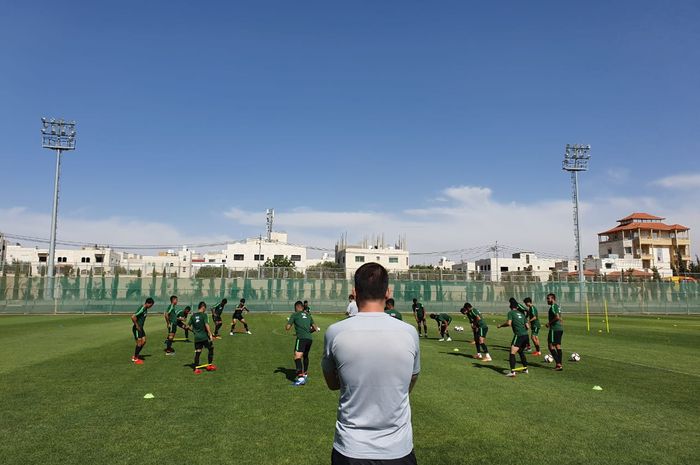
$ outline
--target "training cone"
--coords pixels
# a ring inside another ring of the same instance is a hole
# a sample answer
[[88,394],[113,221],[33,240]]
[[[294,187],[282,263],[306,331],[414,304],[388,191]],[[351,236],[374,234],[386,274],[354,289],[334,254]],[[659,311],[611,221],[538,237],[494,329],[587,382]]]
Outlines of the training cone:
[[599,391],[601,391],[604,389],[600,386],[595,386],[594,385],[593,390]]
[[152,399],[156,397],[153,394],[149,393],[148,393],[144,395],[144,399]]

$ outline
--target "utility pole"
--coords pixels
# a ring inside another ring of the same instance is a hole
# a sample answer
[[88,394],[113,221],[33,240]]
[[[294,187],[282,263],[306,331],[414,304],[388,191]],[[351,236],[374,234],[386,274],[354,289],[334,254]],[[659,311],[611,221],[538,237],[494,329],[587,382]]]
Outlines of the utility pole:
[[573,209],[574,235],[575,236],[576,256],[578,267],[578,275],[580,286],[580,294],[581,304],[583,304],[585,280],[583,265],[582,249],[580,235],[580,221],[579,198],[578,173],[583,172],[588,170],[588,163],[590,159],[590,145],[576,144],[566,144],[565,155],[563,162],[563,169],[571,174],[571,182]]

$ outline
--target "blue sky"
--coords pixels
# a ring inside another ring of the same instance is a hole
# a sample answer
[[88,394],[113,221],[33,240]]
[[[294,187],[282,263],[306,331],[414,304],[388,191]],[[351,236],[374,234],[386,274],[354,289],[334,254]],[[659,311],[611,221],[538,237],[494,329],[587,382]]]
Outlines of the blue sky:
[[568,177],[559,169],[565,143],[592,144],[591,171],[583,176],[585,253],[595,253],[596,234],[634,210],[648,210],[692,227],[700,227],[696,204],[700,187],[700,51],[699,2],[594,1],[582,2],[262,2],[96,2],[7,4],[0,19],[0,120],[4,133],[0,154],[0,231],[48,237],[54,159],[40,144],[40,116],[57,116],[78,120],[78,150],[64,157],[59,238],[91,242],[166,244],[240,238],[262,232],[265,207],[277,209],[279,229],[288,230],[292,242],[329,246],[345,231],[352,240],[383,231],[390,239],[405,233],[412,250],[427,251],[471,247],[497,240],[511,245],[569,255],[573,253]]

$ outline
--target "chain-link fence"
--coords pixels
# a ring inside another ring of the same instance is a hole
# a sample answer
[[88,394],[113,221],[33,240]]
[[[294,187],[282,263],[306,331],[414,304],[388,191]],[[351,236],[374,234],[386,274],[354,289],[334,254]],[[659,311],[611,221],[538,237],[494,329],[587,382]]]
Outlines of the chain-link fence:
[[[291,277],[261,278],[254,277],[176,278],[165,276],[102,276],[62,276],[55,279],[54,299],[49,297],[49,280],[45,277],[0,276],[0,313],[130,313],[148,297],[156,299],[156,312],[166,307],[170,295],[177,294],[181,305],[195,305],[202,300],[211,305],[226,297],[232,304],[245,297],[251,311],[290,311],[295,300],[309,300],[313,311],[340,312],[346,309],[348,296],[352,289],[352,281],[347,279]],[[604,282],[586,283],[583,287],[574,282],[481,282],[477,281],[392,279],[390,283],[398,310],[408,312],[413,298],[419,299],[429,312],[455,312],[467,301],[487,312],[506,312],[508,299],[512,296],[519,300],[530,296],[536,304],[543,306],[548,293],[555,293],[564,309],[571,313],[584,312],[587,304],[592,313],[603,312],[605,305],[611,313],[655,313],[700,314],[700,284],[696,282]]]

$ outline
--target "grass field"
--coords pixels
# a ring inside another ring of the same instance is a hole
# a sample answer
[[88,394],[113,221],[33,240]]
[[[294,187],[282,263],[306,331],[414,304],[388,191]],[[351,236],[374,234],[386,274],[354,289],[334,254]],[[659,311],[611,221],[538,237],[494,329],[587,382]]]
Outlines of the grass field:
[[[217,372],[194,376],[191,370],[192,344],[177,342],[175,357],[163,355],[164,325],[160,314],[150,316],[145,326],[150,340],[144,350],[145,364],[137,367],[130,362],[133,346],[129,316],[0,316],[1,337],[5,351],[0,362],[0,436],[0,462],[8,464],[218,464],[329,464],[338,394],[326,389],[319,367],[322,337],[317,338],[311,353],[310,385],[293,388],[292,336],[284,334],[285,314],[250,314],[252,336],[239,334],[216,342]],[[606,334],[599,316],[594,319],[592,334],[585,334],[585,320],[568,315],[564,340],[565,357],[573,350],[583,355],[581,363],[566,363],[562,373],[532,356],[530,373],[510,380],[501,374],[508,364],[506,351],[511,329],[496,329],[496,315],[486,315],[491,329],[488,341],[494,361],[486,364],[473,359],[469,333],[453,333],[453,343],[439,343],[433,328],[430,340],[421,340],[423,370],[411,398],[416,452],[420,464],[697,464],[700,450],[700,376],[697,370],[700,317],[612,317],[610,334]],[[324,330],[341,315],[313,315]],[[459,315],[452,324],[466,324]],[[593,391],[593,385],[601,385],[604,391]],[[154,399],[142,398],[152,392]]]

